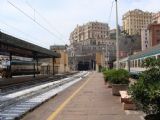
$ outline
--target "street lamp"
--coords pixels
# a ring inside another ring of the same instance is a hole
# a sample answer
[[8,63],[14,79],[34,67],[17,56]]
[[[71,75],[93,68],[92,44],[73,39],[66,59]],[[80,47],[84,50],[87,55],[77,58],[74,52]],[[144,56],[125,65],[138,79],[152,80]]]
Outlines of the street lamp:
[[118,39],[119,35],[118,37],[119,33],[118,24],[118,9],[117,0],[115,0],[116,4],[116,59],[117,63],[116,64],[116,68],[119,69],[119,37]]

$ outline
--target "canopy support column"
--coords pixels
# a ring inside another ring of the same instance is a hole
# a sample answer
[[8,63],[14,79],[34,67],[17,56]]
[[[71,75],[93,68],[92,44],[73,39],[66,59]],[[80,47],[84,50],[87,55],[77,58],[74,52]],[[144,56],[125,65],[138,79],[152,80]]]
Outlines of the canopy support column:
[[38,70],[38,64],[39,62],[37,57],[36,62],[36,67],[37,69],[36,70],[38,75],[39,68]]
[[33,76],[35,79],[36,68],[36,64],[35,61],[36,63],[36,58],[37,58],[34,52],[33,62],[34,60],[33,67]]
[[55,74],[54,70],[54,66],[55,58],[52,58],[53,70],[53,74],[52,72],[53,76]]
[[10,73],[10,77],[12,78],[12,53],[10,53],[9,56],[9,62],[8,60],[9,64],[9,68],[8,69]]

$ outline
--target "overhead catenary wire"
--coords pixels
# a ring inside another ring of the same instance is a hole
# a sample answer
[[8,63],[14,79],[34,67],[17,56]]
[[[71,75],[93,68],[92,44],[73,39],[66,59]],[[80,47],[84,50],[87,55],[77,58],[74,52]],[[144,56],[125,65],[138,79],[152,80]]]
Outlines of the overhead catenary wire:
[[[39,41],[39,39],[30,35],[30,34],[23,31],[19,29],[14,26],[7,23],[3,21],[0,21],[0,23],[1,23],[14,30],[15,30],[20,33],[28,37],[25,38],[31,37],[29,38],[35,39]],[[6,32],[8,31],[6,31],[2,29],[1,28],[2,31]],[[21,39],[24,39],[22,36]],[[16,36],[18,35],[13,34]]]
[[108,19],[108,23],[109,25],[110,21],[112,13],[113,5],[115,1],[113,0],[111,6],[110,13]]
[[63,34],[58,31],[53,25],[53,24],[50,23],[46,17],[45,17],[36,9],[26,0],[25,2],[32,10],[33,8],[34,14],[34,19],[35,17],[35,13],[37,13],[49,26],[49,27],[53,28],[51,29],[53,30],[59,34],[60,36],[64,37]]
[[8,0],[6,1],[16,9],[21,12],[21,13],[27,17],[39,26],[46,31],[55,38],[59,39],[60,40],[58,36],[44,26],[42,25],[29,15],[22,10],[14,4]]

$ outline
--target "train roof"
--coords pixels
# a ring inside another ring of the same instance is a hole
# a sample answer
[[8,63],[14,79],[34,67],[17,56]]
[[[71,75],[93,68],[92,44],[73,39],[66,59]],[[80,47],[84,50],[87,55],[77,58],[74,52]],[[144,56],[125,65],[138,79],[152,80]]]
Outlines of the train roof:
[[154,55],[160,53],[160,44],[157,45],[153,47],[151,47],[143,51],[139,52],[134,55],[131,55],[129,58],[130,60],[135,59],[141,58]]
[[16,60],[12,60],[11,63],[13,65],[32,65],[36,63],[35,61],[28,61]]
[[0,54],[6,55],[10,53],[12,53],[12,55],[17,55],[18,57],[18,55],[23,57],[27,57],[36,58],[34,57],[41,58],[59,58],[60,56],[60,54],[55,52],[39,46],[25,41],[12,36],[4,33],[0,32]]

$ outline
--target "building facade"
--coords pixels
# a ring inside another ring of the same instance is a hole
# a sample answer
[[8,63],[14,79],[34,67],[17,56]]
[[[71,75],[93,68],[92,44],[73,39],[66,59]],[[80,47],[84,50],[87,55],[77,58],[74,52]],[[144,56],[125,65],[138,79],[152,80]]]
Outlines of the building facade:
[[156,13],[155,12],[152,16],[152,23],[156,23],[159,24],[160,22],[160,12]]
[[151,46],[154,46],[160,44],[160,24],[152,24],[148,26],[149,32],[149,38],[151,42]]
[[[100,60],[105,62],[101,62],[100,66],[104,66],[108,64],[108,61],[105,60],[109,60],[111,61],[111,60],[115,59],[115,40],[110,40],[109,37],[109,29],[108,24],[104,23],[96,22],[90,22],[86,24],[81,26],[77,26],[74,30],[70,35],[70,46],[68,50],[69,54],[69,62],[71,69],[76,70],[96,70],[96,66],[97,62],[98,62],[96,58],[97,55],[101,55],[102,56],[101,59],[103,58],[104,60]],[[101,53],[102,54],[97,54],[99,53]]]
[[60,53],[61,57],[59,58],[55,58],[55,61],[51,61],[54,62],[54,72],[57,73],[62,73],[69,72],[68,59],[67,46],[65,45],[52,45],[54,46],[50,46],[50,50],[52,50],[58,53]]
[[71,32],[70,37],[69,39],[71,44],[78,44],[76,43],[83,45],[95,45],[104,44],[109,34],[109,28],[108,24],[104,23],[96,22],[89,22],[86,24],[81,26],[77,25],[77,27],[73,30],[75,31]]
[[151,45],[150,39],[149,36],[149,30],[146,28],[142,28],[141,31],[141,47],[142,51],[148,49]]
[[141,33],[141,29],[144,28],[149,25],[152,21],[152,13],[148,12],[145,12],[141,10],[137,9],[131,11],[129,11],[123,15],[123,19],[122,17],[123,23],[123,31],[124,31],[130,35],[134,35],[136,34],[140,35]]

